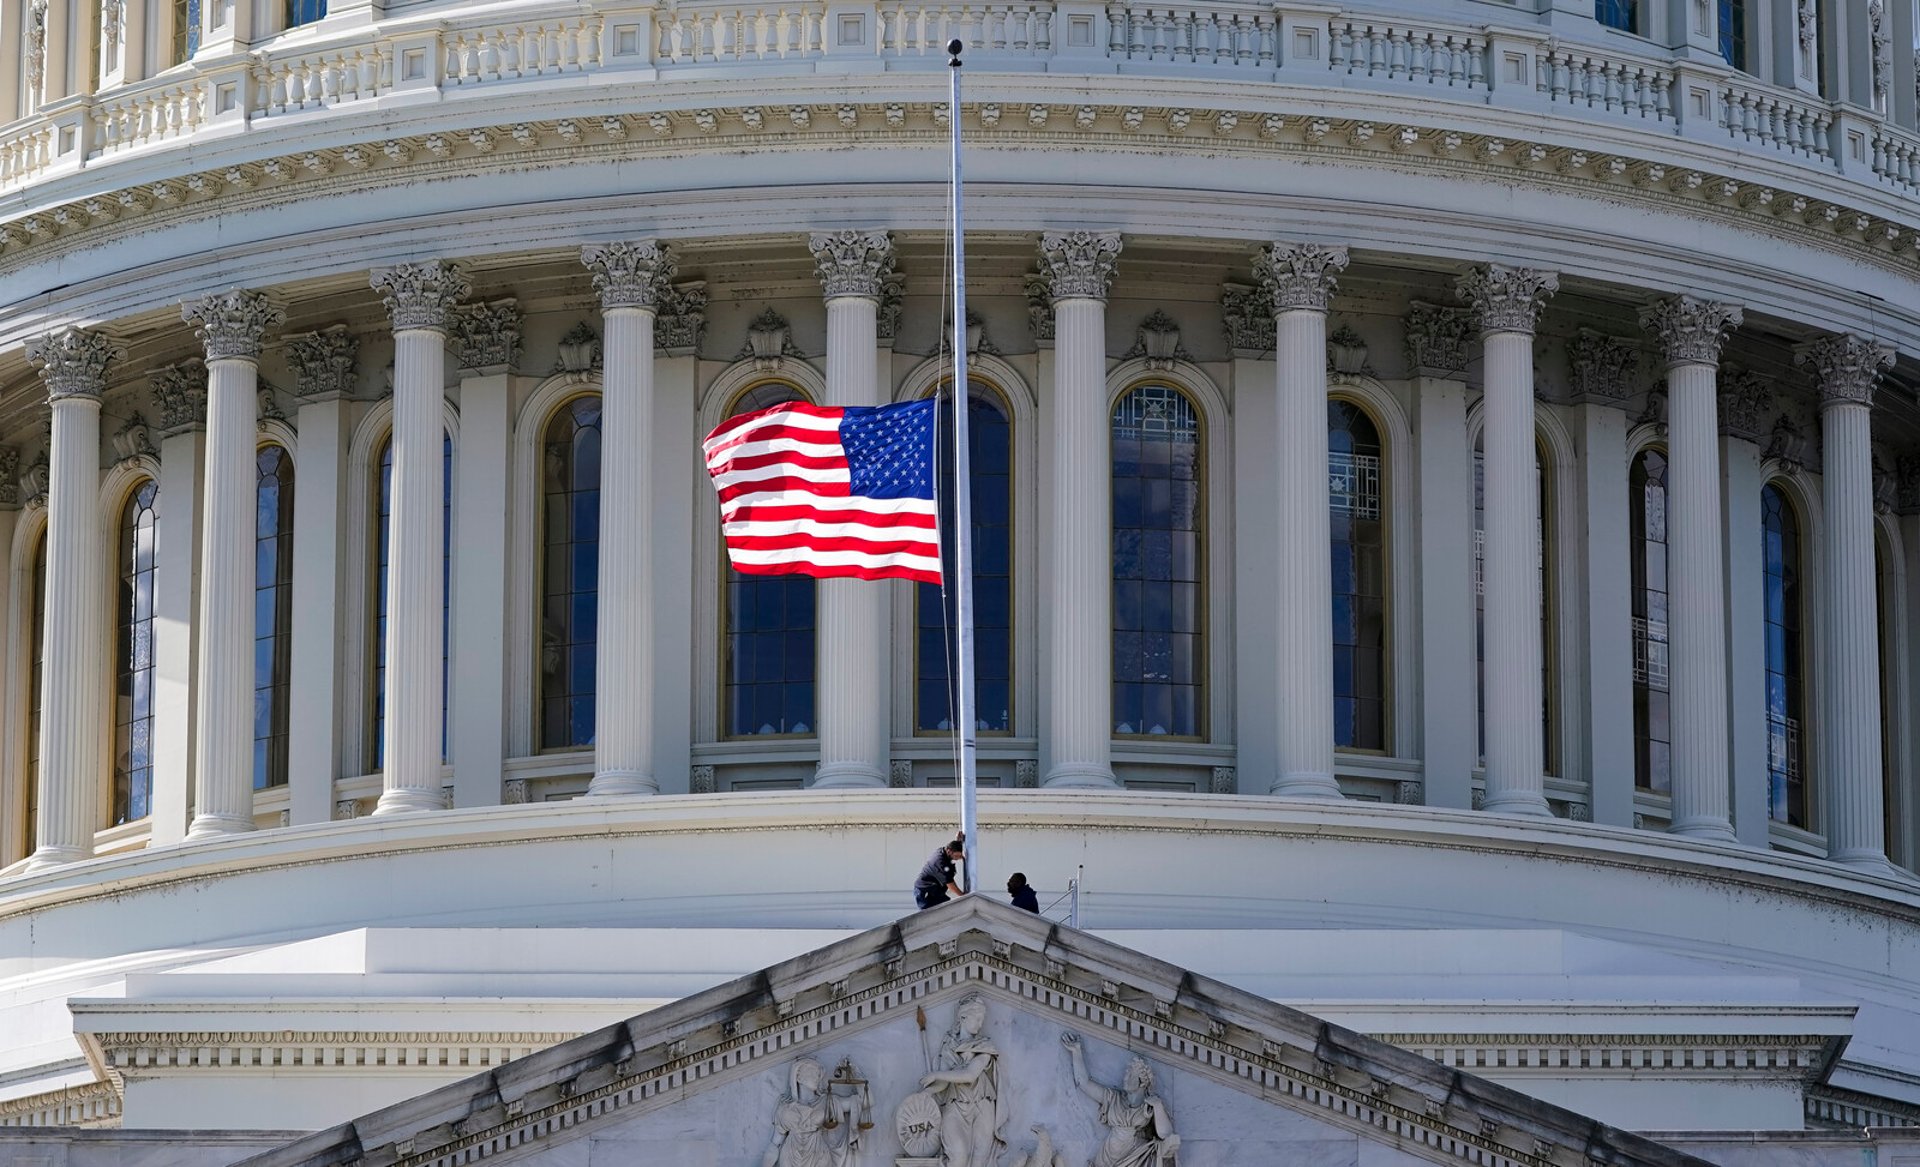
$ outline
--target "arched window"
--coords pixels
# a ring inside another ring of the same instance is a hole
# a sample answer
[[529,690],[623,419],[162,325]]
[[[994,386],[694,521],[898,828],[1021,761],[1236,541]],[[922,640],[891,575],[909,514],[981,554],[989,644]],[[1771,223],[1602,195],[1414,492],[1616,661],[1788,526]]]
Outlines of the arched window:
[[257,450],[256,568],[253,785],[256,790],[287,783],[288,770],[289,698],[291,647],[294,470],[292,458],[283,447],[268,443]]
[[[815,580],[807,576],[742,574],[728,566],[724,568],[722,680],[723,694],[723,732],[730,737],[814,733],[816,664]],[[785,402],[806,400],[798,388],[783,382],[766,382],[743,391],[728,414],[729,418]]]
[[1649,449],[1640,453],[1631,464],[1629,502],[1632,648],[1636,787],[1657,793],[1670,792],[1670,670],[1667,565],[1667,460],[1664,451]]
[[1202,445],[1199,412],[1189,397],[1170,385],[1151,383],[1134,387],[1120,398],[1111,414],[1113,614],[1112,665],[1112,714],[1115,735],[1197,737],[1203,734],[1205,659],[1202,626],[1204,575]]
[[1387,592],[1389,578],[1385,522],[1386,483],[1382,444],[1377,425],[1363,408],[1342,398],[1328,401],[1329,457],[1329,524],[1331,540],[1334,716],[1337,747],[1376,751],[1387,750]]
[[1762,492],[1766,684],[1766,723],[1768,738],[1769,804],[1771,818],[1798,828],[1811,829],[1811,790],[1805,736],[1804,594],[1802,588],[1803,551],[1800,519],[1790,499],[1778,485],[1769,483]]
[[[1542,687],[1543,772],[1550,774],[1558,773],[1555,709],[1555,640],[1553,636],[1554,587],[1550,550],[1553,540],[1550,476],[1545,472],[1548,454],[1536,443],[1535,479],[1538,487],[1536,553],[1540,628]],[[1485,675],[1485,613],[1483,576],[1485,509],[1483,452],[1476,443],[1474,467],[1474,537],[1473,541],[1478,693],[1478,750],[1484,762],[1486,717],[1484,679]]]
[[[1009,416],[993,389],[976,380],[969,386],[968,425],[974,600],[976,725],[980,732],[1010,733],[1012,729],[1012,430]],[[957,651],[955,609],[956,593],[931,584],[917,584],[916,698],[918,730],[951,731],[956,694],[950,672]],[[950,516],[954,489],[951,424],[952,394],[950,385],[942,388],[937,443],[943,574],[952,581],[955,527]]]
[[172,0],[172,18],[173,28],[172,63],[177,65],[188,61],[197,52],[200,42],[200,31],[202,0]]
[[327,0],[286,0],[286,27],[290,29],[319,21],[327,15]]
[[1595,20],[1605,26],[1629,32],[1638,32],[1638,0],[1595,0]]
[[[374,771],[384,766],[384,745],[388,603],[387,586],[390,557],[393,452],[391,434],[382,443],[377,486],[375,569],[371,585],[376,597],[371,696],[371,766]],[[442,672],[441,731],[443,760],[448,754],[447,730],[451,544],[452,526],[453,454],[450,435],[443,435],[443,487]]]
[[594,741],[601,455],[601,397],[594,393],[567,400],[550,416],[542,441],[542,525],[539,702],[540,749],[566,749],[589,745]]
[[118,528],[118,582],[116,610],[116,662],[114,698],[114,754],[111,823],[119,825],[149,816],[153,771],[152,734],[154,723],[154,608],[156,573],[156,540],[159,485],[149,479],[133,489],[123,507]]
[[24,854],[32,854],[37,846],[37,815],[41,768],[40,730],[43,707],[43,673],[45,658],[45,629],[47,550],[47,532],[43,529],[36,541],[31,580],[33,590],[29,636],[31,644],[26,750],[26,775],[24,809]]

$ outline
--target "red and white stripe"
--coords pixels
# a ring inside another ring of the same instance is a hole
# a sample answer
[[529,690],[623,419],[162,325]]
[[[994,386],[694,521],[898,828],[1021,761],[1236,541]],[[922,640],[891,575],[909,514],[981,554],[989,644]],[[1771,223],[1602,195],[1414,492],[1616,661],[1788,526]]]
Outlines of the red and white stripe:
[[876,499],[851,494],[848,461],[838,432],[842,409],[789,402],[737,417],[716,428],[703,443],[707,467],[719,494],[723,534],[730,560],[737,571],[752,574],[803,574],[817,577],[906,578],[935,583],[941,580],[936,502],[926,499]]

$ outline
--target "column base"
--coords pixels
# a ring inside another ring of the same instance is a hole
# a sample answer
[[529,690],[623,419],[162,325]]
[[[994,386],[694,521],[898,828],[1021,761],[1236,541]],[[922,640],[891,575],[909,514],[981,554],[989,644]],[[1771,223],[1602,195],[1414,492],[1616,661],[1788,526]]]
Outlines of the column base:
[[1830,861],[1845,866],[1855,873],[1893,878],[1903,874],[1881,851],[1864,850],[1834,853],[1829,855]]
[[811,788],[828,789],[883,788],[888,787],[888,777],[885,773],[861,763],[841,763],[821,764],[817,769]]
[[633,770],[610,769],[599,772],[591,780],[585,797],[653,796],[660,793],[657,781],[649,774]]
[[1345,797],[1332,773],[1321,772],[1292,772],[1279,775],[1270,786],[1268,793],[1273,796],[1304,798],[1339,799]]
[[1082,763],[1058,766],[1048,773],[1042,784],[1044,788],[1117,789],[1120,785],[1110,767]]
[[29,858],[24,869],[25,874],[52,869],[77,861],[91,858],[91,851],[76,847],[64,847],[42,846]]
[[195,815],[186,836],[190,840],[207,838],[251,832],[256,828],[252,819],[234,815]]
[[398,788],[384,791],[371,814],[377,816],[392,814],[437,811],[445,809],[440,791],[415,788]]
[[1667,833],[1700,841],[1732,845],[1738,845],[1739,841],[1729,820],[1713,816],[1701,816],[1671,823]]
[[1534,816],[1539,817],[1552,817],[1551,810],[1543,794],[1527,791],[1514,791],[1487,796],[1480,808],[1483,812]]

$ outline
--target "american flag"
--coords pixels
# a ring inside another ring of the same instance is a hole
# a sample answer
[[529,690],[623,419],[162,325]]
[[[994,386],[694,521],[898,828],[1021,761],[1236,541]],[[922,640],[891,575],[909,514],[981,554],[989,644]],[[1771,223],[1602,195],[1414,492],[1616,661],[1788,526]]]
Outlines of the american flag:
[[730,419],[714,430],[704,442],[705,459],[719,496],[725,543],[734,569],[750,574],[802,574],[816,577],[905,578],[938,584],[942,576],[934,481],[935,399],[882,407],[825,407],[789,402]]

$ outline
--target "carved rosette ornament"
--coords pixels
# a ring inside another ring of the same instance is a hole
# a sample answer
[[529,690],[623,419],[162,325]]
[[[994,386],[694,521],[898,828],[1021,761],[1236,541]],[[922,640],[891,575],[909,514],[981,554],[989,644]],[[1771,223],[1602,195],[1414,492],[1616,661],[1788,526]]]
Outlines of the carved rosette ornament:
[[1347,247],[1312,244],[1290,244],[1277,242],[1260,247],[1253,255],[1253,268],[1256,278],[1271,300],[1274,314],[1299,310],[1325,312],[1336,287],[1338,274],[1348,266],[1349,259]]
[[205,424],[208,385],[206,365],[196,358],[180,363],[159,368],[148,375],[153,394],[160,411],[160,422],[162,430],[169,432]]
[[1105,300],[1117,269],[1117,258],[1123,248],[1119,232],[1076,231],[1043,233],[1038,244],[1040,274],[1046,280],[1047,296],[1051,302],[1074,298]]
[[1772,387],[1766,379],[1749,370],[1737,368],[1722,369],[1718,377],[1718,413],[1723,434],[1746,441],[1757,442],[1766,433],[1768,412],[1772,402]]
[[847,230],[835,232],[813,232],[808,241],[825,298],[860,297],[878,301],[882,299],[887,279],[894,271],[895,260],[890,233],[882,230]]
[[1822,409],[1840,405],[1870,405],[1881,374],[1893,364],[1896,352],[1891,345],[1850,334],[1840,334],[1819,339],[1795,347],[1795,363],[1810,366],[1818,381]]
[[1473,336],[1473,319],[1471,313],[1465,310],[1416,301],[1411,303],[1404,321],[1406,355],[1410,369],[1418,376],[1453,379],[1463,377],[1470,361],[1470,342]]
[[459,306],[450,316],[451,331],[461,367],[468,370],[509,368],[516,362],[520,346],[520,328],[522,316],[516,299],[510,297],[495,301]]
[[1571,374],[1571,399],[1577,403],[1608,405],[1624,409],[1632,390],[1632,372],[1637,360],[1636,352],[1623,340],[1583,328],[1577,335],[1567,342],[1567,351]]
[[462,270],[452,264],[435,261],[402,265],[373,272],[370,281],[372,288],[381,293],[395,333],[414,330],[446,333],[450,317],[457,303],[470,292],[470,283]]
[[308,399],[350,395],[356,382],[355,362],[359,343],[342,324],[319,332],[290,337],[285,344],[285,355],[295,378],[294,390],[297,398]]
[[582,248],[581,260],[593,273],[592,280],[605,309],[628,308],[658,308],[670,285],[670,280],[678,271],[678,265],[670,247],[653,239],[587,245]]
[[654,337],[655,350],[671,355],[694,355],[704,334],[709,294],[704,281],[691,281],[665,287],[656,310]]
[[1640,324],[1658,340],[1666,365],[1689,364],[1717,365],[1722,345],[1731,331],[1743,322],[1743,311],[1737,306],[1680,295],[1643,307],[1640,313]]
[[108,363],[122,355],[117,346],[103,333],[71,327],[30,340],[25,348],[28,360],[39,370],[51,401],[74,396],[98,397],[105,387],[105,371]]
[[258,361],[266,331],[284,321],[284,312],[261,293],[241,288],[206,295],[196,302],[183,303],[180,309],[183,321],[194,326],[195,336],[204,344],[207,361],[230,360]]
[[1474,268],[1457,279],[1457,295],[1474,311],[1483,333],[1507,332],[1532,334],[1546,299],[1558,290],[1558,274],[1547,270],[1519,268],[1490,264],[1483,268]]

